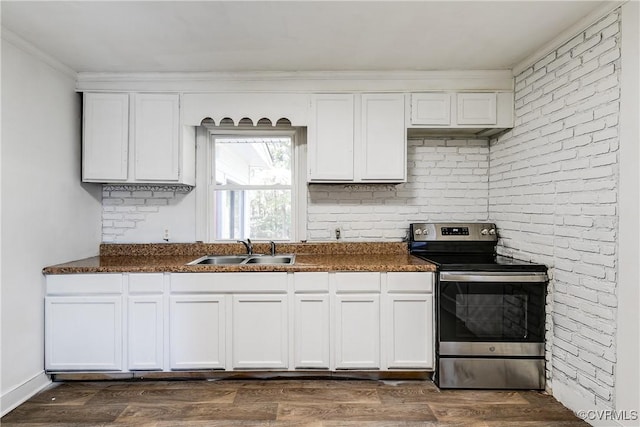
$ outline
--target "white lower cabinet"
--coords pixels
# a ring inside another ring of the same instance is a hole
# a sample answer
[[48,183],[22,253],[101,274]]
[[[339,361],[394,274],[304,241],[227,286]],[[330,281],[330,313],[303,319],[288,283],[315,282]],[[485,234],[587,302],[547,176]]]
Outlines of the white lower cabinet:
[[160,370],[164,369],[165,317],[164,273],[132,273],[128,275],[127,315],[127,334],[126,343],[127,365],[130,371],[141,370]]
[[336,304],[335,313],[335,329],[336,369],[380,369],[380,314],[379,295],[364,295],[337,295],[335,299]]
[[329,369],[331,365],[330,358],[330,327],[331,323],[330,312],[329,279],[329,272],[300,272],[294,274],[294,290],[295,294],[293,319],[294,325],[294,369]]
[[279,368],[284,369],[288,367],[288,308],[286,295],[234,295],[233,300],[232,340],[233,344],[233,369],[270,369]]
[[47,276],[47,293],[45,301],[45,364],[47,372],[93,371],[195,370],[200,369],[240,370],[267,369],[281,370],[312,369],[335,370],[351,369],[355,370],[434,369],[434,332],[433,273],[423,272],[267,272],[243,273],[181,273],[75,274]]
[[128,297],[128,366],[130,370],[163,370],[164,335],[163,295],[135,295]]
[[376,272],[336,272],[333,278],[333,283],[335,287],[334,306],[334,335],[333,339],[335,354],[335,369],[381,369],[380,358],[380,282],[381,274]]
[[386,368],[391,369],[432,369],[434,365],[434,311],[433,288],[433,273],[387,273],[387,290],[383,299],[384,350],[386,357]]
[[171,295],[170,300],[170,367],[175,370],[188,369],[225,369],[226,334],[225,295]]
[[390,294],[385,297],[387,308],[387,317],[383,323],[388,330],[385,346],[388,368],[433,368],[434,339],[433,332],[433,296],[429,294]]
[[122,296],[118,295],[110,296],[89,295],[91,296],[50,296],[45,298],[45,366],[46,370],[63,371],[122,371],[122,342],[123,338],[122,323]]

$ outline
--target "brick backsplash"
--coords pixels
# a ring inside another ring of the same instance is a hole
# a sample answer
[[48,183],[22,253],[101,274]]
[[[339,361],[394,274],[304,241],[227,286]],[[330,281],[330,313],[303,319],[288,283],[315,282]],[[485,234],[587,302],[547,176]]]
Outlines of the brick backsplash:
[[486,139],[409,139],[408,144],[408,174],[406,183],[395,185],[374,184],[368,185],[326,185],[313,184],[309,186],[307,231],[309,240],[335,240],[335,228],[341,228],[341,238],[351,240],[397,240],[405,238],[410,222],[427,221],[486,221],[488,216],[488,189],[489,147]]
[[[326,185],[313,184],[308,186],[307,239],[311,241],[335,240],[335,229],[340,227],[342,240],[357,241],[385,240],[398,241],[406,237],[409,223],[420,221],[486,221],[488,213],[488,174],[489,144],[486,139],[410,139],[408,143],[408,183],[394,185],[380,184]],[[103,242],[133,242],[131,236],[139,236],[136,228],[145,226],[153,215],[167,215],[166,211],[180,202],[180,197],[189,189],[179,186],[129,186],[107,185],[103,187]],[[161,235],[158,231],[151,235],[156,239]]]
[[489,218],[496,222],[500,231],[499,251],[504,254],[548,264],[552,276],[547,309],[547,373],[551,386],[559,382],[588,399],[596,407],[613,407],[616,317],[618,147],[620,28],[619,13],[613,12],[570,40],[558,49],[515,77],[515,127],[490,143]]
[[106,243],[121,242],[132,242],[131,238],[127,238],[127,233],[133,231],[142,226],[149,220],[149,216],[159,214],[163,209],[180,203],[182,196],[190,191],[192,187],[179,185],[104,185],[102,195],[102,241]]

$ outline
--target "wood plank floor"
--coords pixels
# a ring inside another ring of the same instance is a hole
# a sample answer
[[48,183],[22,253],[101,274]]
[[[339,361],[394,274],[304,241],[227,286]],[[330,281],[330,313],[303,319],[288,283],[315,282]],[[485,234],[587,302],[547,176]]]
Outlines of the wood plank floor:
[[398,381],[302,379],[227,380],[212,381],[109,381],[56,383],[14,410],[1,419],[1,426],[148,426],[152,427],[171,426],[373,426],[379,427],[410,426],[589,426],[547,394],[529,391],[495,391],[439,390],[429,381]]

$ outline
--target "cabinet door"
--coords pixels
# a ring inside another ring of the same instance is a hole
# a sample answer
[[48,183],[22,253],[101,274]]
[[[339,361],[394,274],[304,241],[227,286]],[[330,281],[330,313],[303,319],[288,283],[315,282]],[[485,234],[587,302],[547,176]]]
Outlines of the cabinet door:
[[411,95],[411,125],[451,125],[451,94],[447,93],[416,93]]
[[164,335],[163,320],[163,295],[139,295],[128,297],[128,365],[130,370],[163,370]]
[[457,124],[482,125],[495,125],[497,121],[497,98],[496,93],[457,93]]
[[361,137],[361,147],[362,155],[359,160],[361,180],[385,180],[402,181],[406,179],[406,149],[405,98],[403,94],[362,94]]
[[50,371],[71,371],[75,370],[94,371],[122,371],[122,296],[95,296],[87,297],[65,296],[57,296],[45,298],[45,344],[46,348],[45,361],[45,368]]
[[330,95],[316,95],[312,96],[311,120],[309,128],[308,153],[309,181],[349,181],[354,179],[354,94],[332,94]]
[[385,336],[385,352],[387,356],[387,368],[433,368],[434,354],[433,298],[432,294],[389,294],[385,296],[386,308],[385,312],[387,317],[383,323],[387,329]]
[[106,182],[127,180],[128,160],[129,125],[129,95],[120,93],[85,93],[83,97],[83,151],[82,155],[83,163],[82,173],[84,181],[95,181]]
[[335,295],[335,337],[336,369],[380,369],[380,316],[379,295],[361,294],[357,295]]
[[254,368],[288,368],[287,352],[288,348],[287,295],[234,295],[233,300],[233,320],[232,324],[233,364],[233,369]]
[[330,327],[329,294],[299,294],[295,296],[295,314],[294,321],[295,335],[294,339],[295,345],[295,368],[320,368],[329,369],[330,360],[330,340],[329,333]]
[[135,179],[142,181],[177,181],[179,177],[179,94],[135,94],[135,101],[134,131],[135,139]]
[[221,295],[184,295],[184,296],[170,296],[170,363],[171,369],[225,369],[225,297]]

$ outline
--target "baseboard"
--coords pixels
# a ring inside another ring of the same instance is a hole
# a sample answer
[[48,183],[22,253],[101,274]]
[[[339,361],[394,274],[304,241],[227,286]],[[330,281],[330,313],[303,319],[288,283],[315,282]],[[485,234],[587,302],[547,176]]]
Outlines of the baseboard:
[[577,416],[593,426],[611,427],[624,425],[614,419],[615,415],[606,411],[612,411],[608,408],[598,408],[591,399],[590,397],[579,394],[576,390],[569,385],[554,381],[552,387],[552,393],[555,399],[574,412]]
[[0,406],[1,416],[3,416],[51,384],[50,378],[42,371],[31,378],[0,396]]

